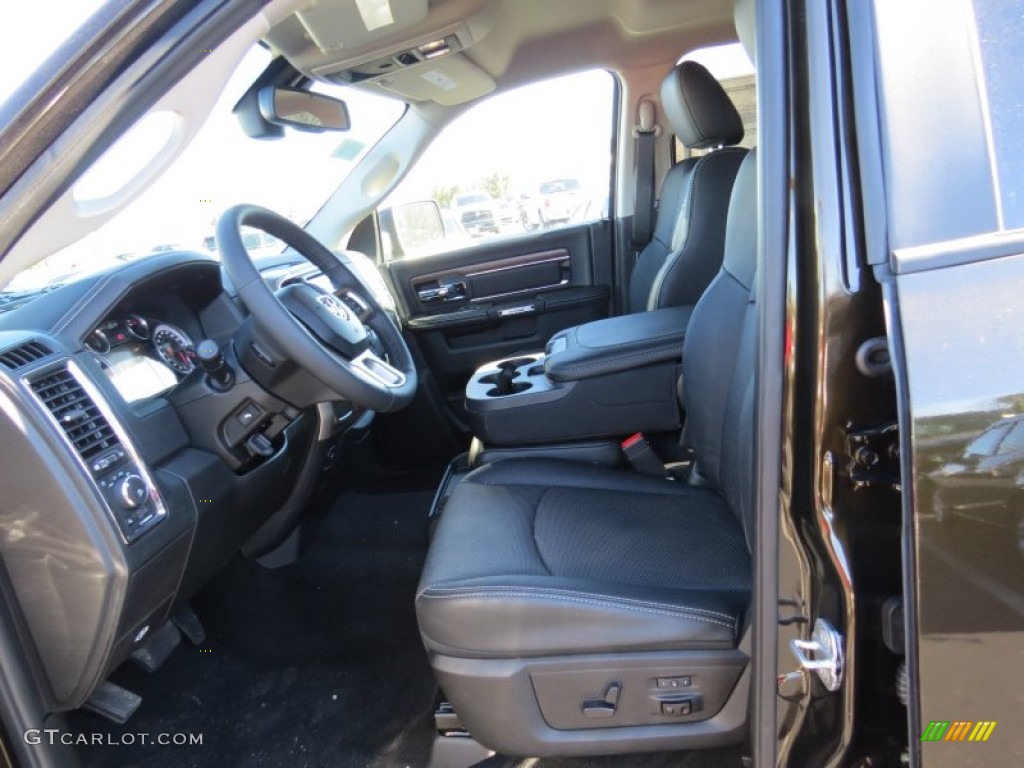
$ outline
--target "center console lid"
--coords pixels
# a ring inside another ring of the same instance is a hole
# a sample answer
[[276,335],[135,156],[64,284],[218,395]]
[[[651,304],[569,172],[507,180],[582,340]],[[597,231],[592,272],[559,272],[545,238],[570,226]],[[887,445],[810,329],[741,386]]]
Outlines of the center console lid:
[[658,432],[673,430],[680,425],[680,413],[676,395],[683,340],[692,307],[678,307],[601,320],[572,328],[554,335],[545,352],[492,362],[477,370],[466,386],[466,408],[476,435],[488,446],[515,446],[621,436],[639,431]]
[[543,371],[553,381],[575,381],[662,362],[679,360],[687,326],[693,307],[683,306],[656,310],[595,321],[568,329],[553,336],[547,345]]

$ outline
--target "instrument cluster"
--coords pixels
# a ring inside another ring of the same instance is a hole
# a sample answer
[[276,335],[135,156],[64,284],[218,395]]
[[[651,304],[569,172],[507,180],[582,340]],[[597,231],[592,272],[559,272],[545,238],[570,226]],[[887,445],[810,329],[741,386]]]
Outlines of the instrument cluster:
[[129,313],[106,320],[90,332],[84,340],[85,345],[99,356],[106,374],[129,403],[159,394],[171,388],[196,368],[195,344],[189,334],[177,326],[161,320],[149,319],[138,313]]

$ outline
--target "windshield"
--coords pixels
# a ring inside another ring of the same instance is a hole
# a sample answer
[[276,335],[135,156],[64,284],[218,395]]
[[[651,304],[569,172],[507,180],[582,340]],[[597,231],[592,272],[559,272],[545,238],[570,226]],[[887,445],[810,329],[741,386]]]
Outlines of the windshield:
[[580,185],[578,181],[573,179],[548,182],[541,185],[540,190],[540,194],[552,194],[564,192],[572,192],[579,191]]
[[[211,114],[191,143],[158,180],[116,216],[84,238],[22,271],[5,287],[5,295],[32,293],[67,283],[118,264],[173,250],[215,251],[214,228],[222,211],[242,202],[263,205],[304,226],[367,151],[393,126],[406,108],[403,102],[358,90],[318,84],[314,89],[346,100],[353,125],[348,132],[308,133],[287,129],[283,139],[259,140],[245,136],[231,108],[267,65],[271,54],[258,45],[247,54],[227,85]],[[103,157],[76,183],[76,195],[80,188],[103,190],[117,186],[118,162],[105,162]],[[254,255],[279,251],[282,245],[264,234],[254,232],[244,240]],[[130,155],[133,146],[143,144],[130,132],[104,156]],[[135,126],[144,131],[143,118]]]
[[482,193],[475,193],[477,194],[460,195],[455,198],[455,206],[461,206],[469,204],[486,203],[490,201],[491,199],[489,195]]

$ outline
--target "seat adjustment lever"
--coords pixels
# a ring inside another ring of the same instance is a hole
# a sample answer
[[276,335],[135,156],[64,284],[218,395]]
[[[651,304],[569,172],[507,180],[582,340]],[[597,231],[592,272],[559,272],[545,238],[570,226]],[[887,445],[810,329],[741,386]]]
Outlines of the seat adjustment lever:
[[592,718],[610,718],[615,714],[617,707],[622,685],[618,682],[611,682],[606,688],[602,699],[585,700],[582,705],[584,716]]

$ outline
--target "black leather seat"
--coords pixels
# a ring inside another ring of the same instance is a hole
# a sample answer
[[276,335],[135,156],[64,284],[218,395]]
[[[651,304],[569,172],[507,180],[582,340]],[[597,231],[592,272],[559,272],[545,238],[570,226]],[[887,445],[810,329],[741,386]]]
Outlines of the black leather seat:
[[[729,696],[746,659],[736,648],[742,634],[751,588],[750,542],[752,534],[754,372],[757,330],[753,285],[756,268],[755,152],[744,159],[731,199],[723,265],[692,313],[683,348],[683,398],[687,419],[684,435],[696,458],[688,483],[568,462],[509,459],[471,472],[449,497],[431,544],[416,601],[421,631],[439,681],[472,733],[487,745],[514,754],[544,755],[698,746],[738,739],[745,709]],[[685,722],[659,698],[662,678],[685,680],[694,696]]]
[[418,599],[421,631],[429,649],[446,654],[497,657],[521,657],[617,651],[736,647],[741,617],[749,598],[750,562],[742,527],[718,492],[624,471],[613,471],[571,461],[505,460],[475,471],[460,486],[446,508],[433,543]]
[[725,91],[709,72],[697,62],[685,61],[675,67],[665,78],[661,87],[662,108],[676,136],[687,148],[712,150],[706,154],[682,160],[670,168],[663,181],[659,207],[651,241],[641,250],[630,276],[628,313],[661,308],[695,304],[722,264],[727,211],[734,179],[747,150],[733,146],[743,140],[744,131],[741,118]]

